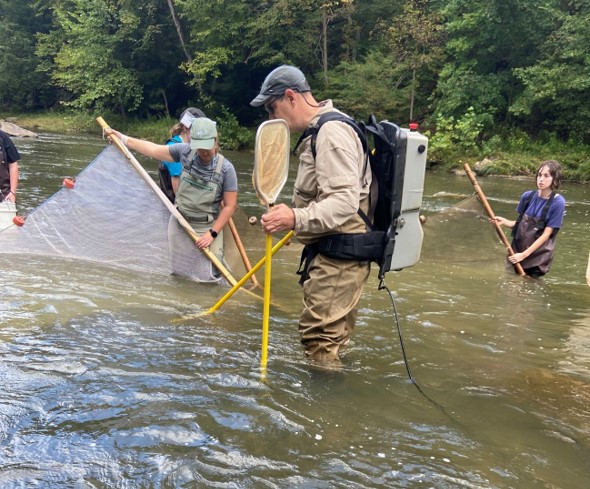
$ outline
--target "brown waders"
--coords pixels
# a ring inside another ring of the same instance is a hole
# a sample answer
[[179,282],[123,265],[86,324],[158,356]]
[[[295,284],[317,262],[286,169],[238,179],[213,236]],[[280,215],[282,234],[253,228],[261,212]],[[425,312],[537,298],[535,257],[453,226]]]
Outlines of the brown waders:
[[304,308],[300,318],[299,327],[301,341],[305,348],[306,355],[312,360],[322,363],[331,363],[339,361],[339,352],[348,342],[355,324],[358,303],[364,286],[370,274],[370,265],[366,262],[362,262],[329,258],[321,254],[317,254],[310,263],[308,270],[309,277],[303,284],[304,292],[303,296]]

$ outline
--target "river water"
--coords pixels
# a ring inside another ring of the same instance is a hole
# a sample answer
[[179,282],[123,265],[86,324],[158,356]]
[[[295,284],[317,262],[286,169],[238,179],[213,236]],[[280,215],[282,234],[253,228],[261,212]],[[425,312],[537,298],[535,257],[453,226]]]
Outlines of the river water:
[[[504,266],[502,246],[484,217],[456,206],[474,190],[466,177],[427,172],[423,212],[427,217],[421,261],[415,267],[387,274],[386,283],[394,298],[408,362],[415,384],[409,380],[389,296],[378,285],[375,270],[364,292],[354,337],[340,372],[319,372],[304,361],[296,330],[302,295],[296,277],[300,246],[284,247],[273,259],[272,298],[267,377],[262,379],[259,367],[262,320],[262,302],[239,291],[217,313],[181,322],[173,320],[214,305],[225,290],[222,286],[197,284],[176,277],[160,276],[33,256],[0,254],[0,382],[0,487],[103,488],[169,487],[270,488],[373,488],[422,487],[445,488],[580,488],[590,480],[590,290],[584,281],[589,249],[590,199],[587,186],[564,183],[561,190],[568,203],[563,230],[559,233],[553,269],[543,280],[522,279]],[[59,189],[64,177],[77,175],[104,147],[106,142],[95,136],[41,134],[37,140],[15,139],[22,157],[19,212],[24,215]],[[532,180],[489,178],[478,179],[496,213],[514,218],[518,196],[533,185]],[[260,215],[263,210],[251,189],[252,153],[226,153],[237,167],[241,184],[240,203],[245,215]],[[157,163],[140,159],[153,175]],[[288,203],[292,177],[281,195]]]

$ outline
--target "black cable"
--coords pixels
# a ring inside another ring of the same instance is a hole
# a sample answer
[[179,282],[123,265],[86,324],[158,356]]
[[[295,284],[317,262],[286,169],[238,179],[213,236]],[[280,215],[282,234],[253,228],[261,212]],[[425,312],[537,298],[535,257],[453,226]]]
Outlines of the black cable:
[[414,385],[420,390],[420,388],[412,376],[405,350],[397,309],[393,296],[391,292],[385,284],[383,280],[381,280],[378,287],[378,290],[386,290],[388,293],[392,304],[394,320],[397,327],[398,335],[400,341],[400,345],[405,365],[409,378]]
[[404,361],[409,378],[412,383],[423,396],[434,405],[446,416],[455,422],[456,422],[445,410],[441,405],[425,394],[413,377],[411,373],[405,350],[397,308],[394,300],[393,295],[389,289],[385,284],[383,279],[381,279],[377,290],[386,290],[388,293],[392,304],[395,323],[396,324],[402,353]]

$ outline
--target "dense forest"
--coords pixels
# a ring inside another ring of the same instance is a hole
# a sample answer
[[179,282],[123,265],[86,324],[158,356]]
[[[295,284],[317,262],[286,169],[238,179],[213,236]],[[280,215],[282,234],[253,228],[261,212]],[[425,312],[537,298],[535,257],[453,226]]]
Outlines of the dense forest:
[[115,114],[124,118],[176,117],[185,106],[197,105],[229,127],[254,127],[265,115],[249,106],[267,72],[281,63],[293,63],[306,73],[317,98],[333,98],[337,107],[363,120],[369,113],[404,124],[416,120],[431,136],[435,150],[495,148],[509,140],[552,140],[579,147],[590,143],[590,0],[19,0],[0,0],[2,15],[0,42],[0,112],[74,109],[91,113]]

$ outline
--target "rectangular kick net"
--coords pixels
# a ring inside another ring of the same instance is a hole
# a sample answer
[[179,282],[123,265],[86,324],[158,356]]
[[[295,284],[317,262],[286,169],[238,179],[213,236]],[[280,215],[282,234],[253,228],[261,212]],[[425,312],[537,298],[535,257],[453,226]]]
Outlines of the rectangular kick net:
[[[64,181],[64,187],[28,214],[22,225],[11,225],[0,231],[0,253],[30,254],[91,261],[114,267],[161,274],[174,274],[199,282],[227,283],[207,256],[197,248],[194,242],[181,227],[158,195],[116,147],[109,145],[74,179]],[[228,228],[224,229],[225,259],[224,264],[240,277],[247,271],[240,262],[236,245]]]

